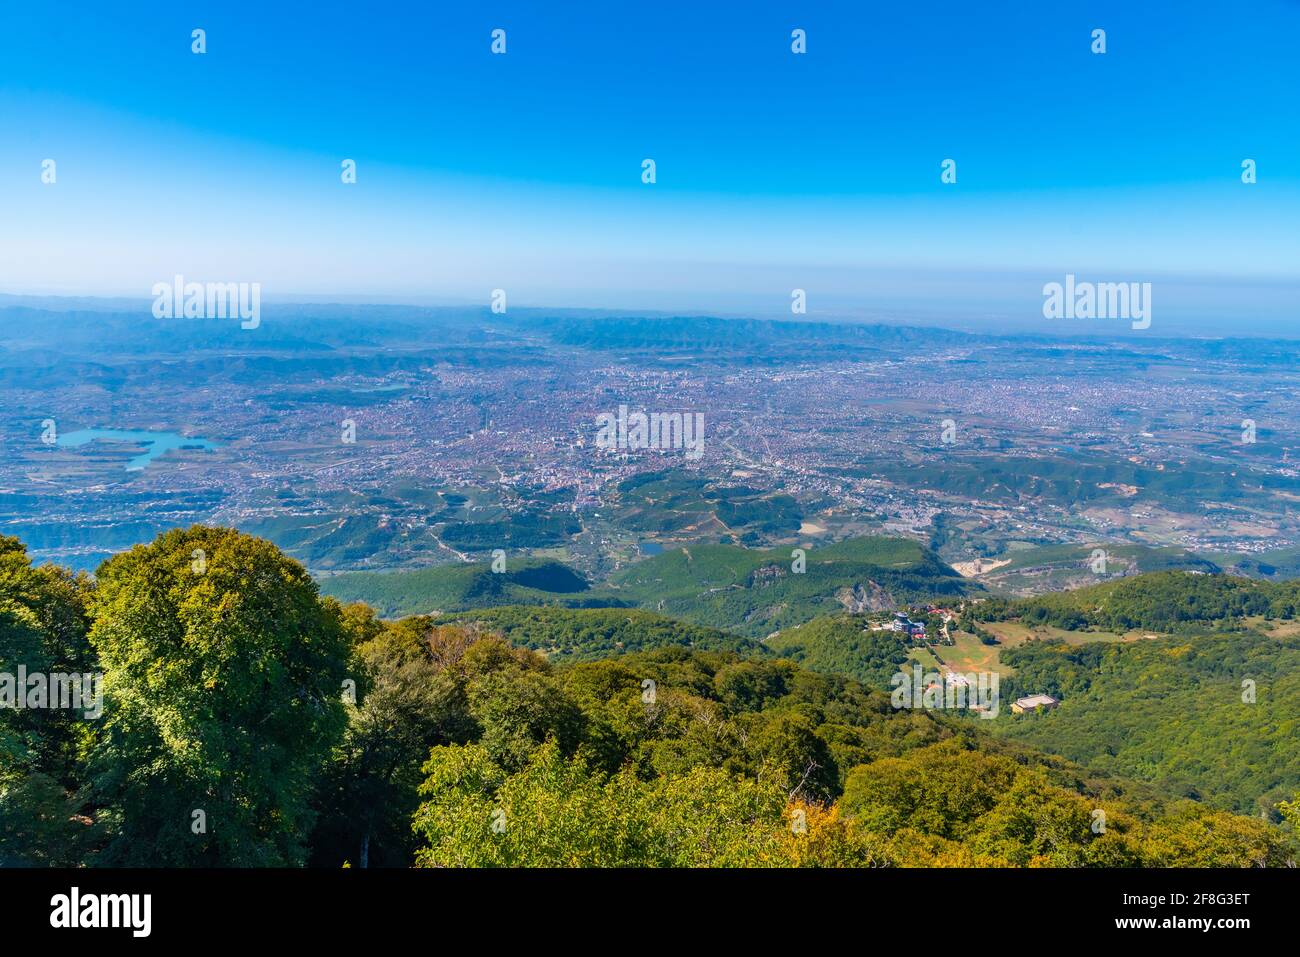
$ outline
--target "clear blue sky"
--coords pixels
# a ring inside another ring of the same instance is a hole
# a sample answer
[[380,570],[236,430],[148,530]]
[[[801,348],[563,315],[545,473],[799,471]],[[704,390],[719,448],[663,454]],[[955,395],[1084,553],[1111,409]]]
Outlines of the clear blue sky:
[[[884,316],[895,311],[1014,318],[1066,271],[1098,279],[1164,282],[1166,304],[1269,324],[1294,320],[1300,268],[1300,2],[1273,0],[1237,5],[1202,2],[939,2],[909,4],[817,3],[254,3],[6,4],[0,15],[0,291],[136,294],[179,271],[193,279],[262,281],[266,294],[475,301],[504,286],[516,303],[730,311],[780,311],[794,285],[808,288],[810,311]],[[1258,185],[1240,184],[1242,159],[1258,161]],[[807,30],[808,54],[790,53],[790,30]],[[342,159],[357,160],[358,184],[339,183]],[[490,54],[490,31],[507,30],[507,55]],[[958,184],[940,184],[940,162],[957,160]],[[190,31],[206,29],[208,53],[190,53]],[[658,183],[640,184],[641,160],[657,161]],[[40,162],[57,160],[56,185],[40,184]],[[1107,54],[1090,53],[1092,29],[1107,30]]]

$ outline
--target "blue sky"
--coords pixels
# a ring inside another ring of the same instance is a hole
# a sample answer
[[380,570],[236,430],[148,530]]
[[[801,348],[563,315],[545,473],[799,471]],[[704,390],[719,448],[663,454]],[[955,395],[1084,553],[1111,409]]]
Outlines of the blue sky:
[[[306,8],[261,2],[7,5],[0,15],[0,291],[134,295],[178,272],[195,279],[261,281],[266,295],[483,302],[492,288],[507,288],[513,303],[758,313],[786,310],[791,287],[808,288],[810,314],[1015,325],[1034,324],[1042,284],[1069,272],[1100,280],[1153,281],[1172,331],[1208,331],[1216,323],[1274,333],[1300,324],[1300,69],[1300,2],[1265,0],[1253,4],[1028,2],[871,5],[856,3],[315,3]],[[790,30],[807,30],[808,54],[790,53]],[[342,159],[357,160],[358,184],[339,183]],[[507,30],[507,55],[490,54],[490,31]],[[1258,184],[1240,183],[1242,159],[1258,161]],[[190,31],[206,29],[208,53],[190,53]],[[956,159],[958,183],[940,183],[940,162]],[[57,160],[57,184],[40,183],[40,162]],[[1106,55],[1089,51],[1093,28],[1107,30]],[[658,183],[641,184],[641,160],[656,160]]]

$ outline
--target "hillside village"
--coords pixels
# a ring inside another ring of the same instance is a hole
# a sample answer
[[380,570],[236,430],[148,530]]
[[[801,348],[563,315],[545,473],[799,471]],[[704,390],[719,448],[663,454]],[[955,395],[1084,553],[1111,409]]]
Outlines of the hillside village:
[[[895,612],[892,617],[871,622],[865,630],[880,632],[890,632],[908,636],[914,647],[928,649],[936,662],[945,687],[955,689],[971,689],[974,685],[973,674],[956,670],[934,651],[937,646],[954,646],[956,642],[951,629],[960,612],[930,604],[922,612],[916,609],[906,612]],[[1016,699],[1011,705],[1011,711],[1016,715],[1054,709],[1059,705],[1059,699],[1044,693],[1036,693]],[[975,705],[970,710],[981,711],[983,706]]]

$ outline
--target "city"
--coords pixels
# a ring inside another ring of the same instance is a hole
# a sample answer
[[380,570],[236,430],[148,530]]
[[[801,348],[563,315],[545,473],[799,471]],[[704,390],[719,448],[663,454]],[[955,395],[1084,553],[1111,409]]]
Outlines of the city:
[[[1257,340],[1102,340],[986,336],[802,322],[767,322],[750,342],[718,341],[718,320],[600,317],[554,322],[548,315],[373,309],[377,320],[310,319],[300,305],[247,332],[123,313],[99,316],[39,310],[25,342],[4,346],[0,362],[10,394],[3,421],[0,530],[19,535],[42,557],[93,568],[101,558],[172,525],[214,521],[266,536],[321,574],[479,560],[496,546],[547,554],[602,576],[633,560],[642,545],[718,541],[760,545],[836,540],[861,534],[897,534],[931,544],[951,563],[1005,562],[1018,553],[1052,545],[1132,545],[1243,557],[1300,544],[1297,397],[1289,384],[1295,345]],[[706,424],[700,450],[600,447],[599,415],[620,407],[687,411]],[[128,472],[141,447],[129,439],[68,446],[41,441],[47,419],[64,435],[86,429],[174,432],[191,440]],[[627,480],[664,471],[696,482],[699,499],[676,511],[625,494]],[[763,515],[739,526],[719,516],[718,495],[739,490],[768,503]],[[644,347],[626,331],[657,323],[669,330],[674,348]],[[116,332],[109,348],[76,349],[77,330],[89,324]],[[809,327],[823,338],[821,349],[802,348]],[[593,337],[594,346],[570,344],[574,327]]]

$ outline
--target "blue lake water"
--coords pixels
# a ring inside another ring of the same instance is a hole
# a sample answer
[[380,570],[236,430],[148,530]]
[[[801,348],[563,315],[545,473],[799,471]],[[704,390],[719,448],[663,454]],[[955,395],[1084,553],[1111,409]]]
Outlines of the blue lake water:
[[660,554],[664,551],[663,546],[657,542],[643,542],[639,547],[642,554],[646,556],[652,556]]
[[98,429],[87,429],[66,433],[58,437],[57,444],[64,447],[75,447],[96,441],[126,443],[145,446],[144,453],[127,461],[126,469],[130,471],[142,470],[155,459],[174,449],[185,448],[215,449],[219,447],[217,443],[197,437],[186,437],[174,432],[134,430]]

